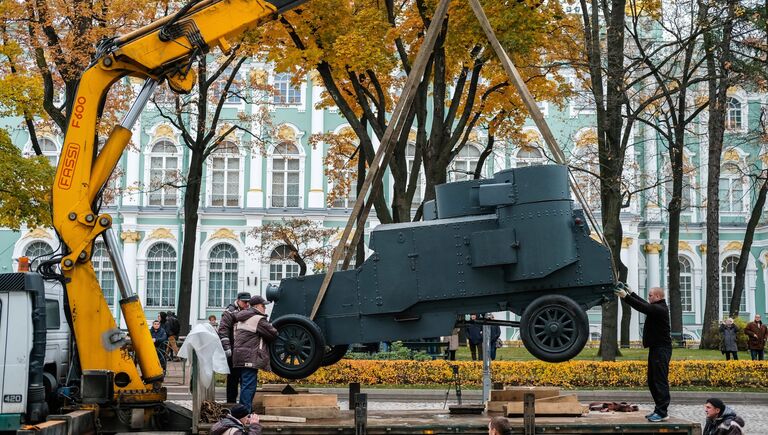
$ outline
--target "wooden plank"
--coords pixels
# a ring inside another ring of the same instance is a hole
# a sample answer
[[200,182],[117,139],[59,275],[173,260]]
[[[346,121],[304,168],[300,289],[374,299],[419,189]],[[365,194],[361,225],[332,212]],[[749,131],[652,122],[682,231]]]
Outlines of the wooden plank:
[[67,435],[68,426],[66,421],[47,421],[45,422],[28,426],[22,426],[22,428],[15,433],[19,434],[53,435]]
[[513,387],[505,390],[492,390],[490,396],[491,401],[501,401],[506,402],[523,401],[524,395],[526,393],[533,393],[536,399],[559,396],[560,392],[560,389],[556,387]]
[[569,395],[563,395],[550,397],[538,398],[535,400],[537,405],[540,403],[579,403],[576,395],[574,393]]
[[[588,408],[583,406],[577,402],[575,403],[561,403],[541,402],[537,401],[535,404],[535,416],[579,416],[589,411]],[[504,408],[504,415],[509,417],[512,416],[522,416],[524,413],[524,402],[509,402]]]
[[309,406],[305,407],[265,407],[265,413],[269,415],[296,417],[303,417],[306,419],[332,419],[339,418],[340,414],[340,410],[338,406],[334,407],[314,407]]
[[94,410],[75,410],[66,414],[56,415],[48,415],[48,421],[65,421],[67,425],[67,435],[86,435],[95,433],[94,414]]
[[[345,228],[334,251],[330,264],[338,264],[344,254],[346,243],[350,236],[352,227],[356,223],[364,223],[372,201],[364,201],[372,185],[371,198],[378,193],[377,189],[381,189],[381,180],[386,169],[385,164],[385,157],[390,155],[403,127],[405,118],[414,98],[415,93],[422,78],[427,64],[448,9],[449,0],[440,0],[426,35],[409,74],[402,93],[382,138],[380,146],[368,170],[367,174]],[[311,312],[310,319],[314,319],[322,302],[333,275],[335,268],[329,268],[323,280]],[[365,207],[366,213],[362,213],[364,204],[369,204]],[[362,227],[357,233],[365,232]]]
[[[281,392],[290,384],[263,384],[262,387],[257,390],[257,394],[261,392]],[[298,393],[308,393],[310,388],[303,387],[299,387],[291,386],[292,389]]]
[[305,423],[307,419],[304,417],[296,417],[288,416],[272,415],[264,414],[259,416],[259,422],[276,422],[297,423]]
[[302,394],[296,395],[264,394],[261,401],[265,409],[277,407],[279,408],[286,407],[338,407],[338,397],[334,394]]

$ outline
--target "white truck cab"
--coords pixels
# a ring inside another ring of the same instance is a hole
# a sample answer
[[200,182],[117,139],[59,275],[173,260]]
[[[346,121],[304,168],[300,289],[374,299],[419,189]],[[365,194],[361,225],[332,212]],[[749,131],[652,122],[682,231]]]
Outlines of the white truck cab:
[[45,281],[37,274],[14,273],[0,275],[0,369],[0,432],[17,430],[29,412],[28,405],[30,394],[40,394],[39,389],[30,389],[30,364],[33,358],[31,354],[34,344],[33,299],[36,295],[28,289],[31,287],[45,286],[45,358],[42,366],[46,401],[55,398],[58,387],[66,377],[69,363],[70,343],[70,332],[64,312],[64,297],[61,284],[54,281]]

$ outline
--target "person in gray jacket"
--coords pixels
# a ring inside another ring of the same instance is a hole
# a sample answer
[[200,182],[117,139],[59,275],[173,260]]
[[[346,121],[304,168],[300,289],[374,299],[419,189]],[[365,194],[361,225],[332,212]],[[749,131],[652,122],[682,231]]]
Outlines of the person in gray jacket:
[[732,355],[734,360],[738,360],[738,355],[737,334],[739,330],[738,326],[735,325],[733,319],[729,318],[722,322],[719,327],[721,335],[721,352],[726,356],[726,360],[730,360]]
[[235,316],[237,322],[234,327],[234,347],[232,351],[234,367],[240,369],[240,398],[239,403],[247,407],[249,413],[252,408],[252,401],[256,391],[259,369],[271,371],[268,343],[273,341],[278,335],[277,330],[269,322],[265,313],[268,302],[261,296],[256,295],[249,300],[250,308],[238,312]]

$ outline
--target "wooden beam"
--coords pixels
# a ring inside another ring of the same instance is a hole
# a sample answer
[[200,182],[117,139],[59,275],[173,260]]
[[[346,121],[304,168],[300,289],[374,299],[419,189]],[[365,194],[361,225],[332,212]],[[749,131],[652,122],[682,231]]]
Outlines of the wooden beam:
[[514,64],[508,56],[497,38],[478,0],[469,0],[470,5],[494,50],[499,58],[505,71],[520,95],[529,112],[530,116],[541,133],[546,143],[557,163],[562,164],[566,163],[564,155],[543,116],[536,102]]
[[[414,98],[415,93],[422,78],[447,12],[449,0],[441,0],[437,7],[431,23],[406,81],[403,92],[393,112],[392,117],[382,138],[380,146],[370,166],[346,226],[333,253],[332,259],[320,288],[309,319],[314,319],[323,300],[334,273],[336,266],[342,257],[353,226],[358,222],[364,223],[372,202],[363,200],[371,189],[371,199],[381,187],[381,180],[386,169],[385,156],[387,161],[402,130],[405,118]],[[356,233],[363,233],[362,229]]]
[[[515,66],[501,45],[494,32],[487,17],[478,0],[469,0],[470,5],[509,78],[517,90],[529,112],[532,119],[542,135],[546,144],[555,160],[558,164],[567,165],[564,153],[558,144],[536,102]],[[584,196],[579,187],[573,174],[569,170],[569,181],[572,191],[581,205],[591,226],[595,230],[605,246],[609,246]],[[615,273],[618,273],[617,263],[610,252]]]

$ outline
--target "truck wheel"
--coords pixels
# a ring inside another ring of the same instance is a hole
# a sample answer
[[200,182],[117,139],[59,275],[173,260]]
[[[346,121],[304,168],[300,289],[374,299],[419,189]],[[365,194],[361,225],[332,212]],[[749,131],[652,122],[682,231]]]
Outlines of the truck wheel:
[[290,314],[279,317],[272,323],[278,332],[278,336],[270,345],[271,368],[274,373],[284,378],[291,379],[299,379],[307,377],[314,373],[321,365],[325,351],[324,338],[320,329],[313,321],[303,315]]
[[520,330],[523,343],[527,350],[538,359],[549,362],[563,362],[571,359],[578,355],[584,347],[587,341],[589,333],[588,318],[586,312],[570,298],[560,295],[546,295],[536,299],[524,310],[520,324]]
[[341,344],[343,345],[326,346],[324,355],[322,361],[322,366],[327,366],[332,365],[336,363],[342,359],[346,354],[350,346],[346,344]]

